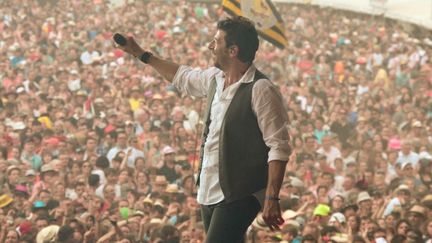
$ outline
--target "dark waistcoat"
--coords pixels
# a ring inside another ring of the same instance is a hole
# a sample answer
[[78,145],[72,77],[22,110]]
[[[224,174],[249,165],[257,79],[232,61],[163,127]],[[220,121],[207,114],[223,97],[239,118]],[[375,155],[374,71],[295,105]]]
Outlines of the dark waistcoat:
[[[219,181],[226,201],[229,202],[237,200],[250,195],[266,187],[268,176],[268,153],[270,149],[265,144],[261,130],[259,128],[256,116],[252,109],[252,89],[258,79],[267,79],[262,73],[256,70],[253,81],[249,83],[242,83],[236,92],[227,110],[221,127],[221,131],[219,141]],[[214,78],[210,86],[207,98],[207,107],[205,115],[205,124],[202,139],[199,173],[200,176],[202,166],[205,142],[209,133],[211,106],[216,90],[216,81]],[[196,184],[199,184],[199,176]]]

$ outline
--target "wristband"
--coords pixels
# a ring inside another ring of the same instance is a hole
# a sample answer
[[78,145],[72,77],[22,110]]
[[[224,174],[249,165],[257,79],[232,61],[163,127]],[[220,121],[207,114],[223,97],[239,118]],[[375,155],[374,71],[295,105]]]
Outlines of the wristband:
[[268,200],[276,201],[280,201],[280,198],[276,196],[265,196],[265,199]]
[[141,55],[140,57],[139,55],[139,60],[146,64],[148,64],[150,57],[154,55],[150,52],[146,51],[142,54]]

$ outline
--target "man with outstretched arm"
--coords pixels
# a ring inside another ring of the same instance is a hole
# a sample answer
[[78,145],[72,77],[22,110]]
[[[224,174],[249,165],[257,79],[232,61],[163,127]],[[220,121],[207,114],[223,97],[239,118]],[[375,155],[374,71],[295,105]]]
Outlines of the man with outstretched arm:
[[213,54],[214,67],[203,70],[194,69],[164,60],[141,48],[132,37],[126,37],[126,44],[120,48],[136,57],[154,68],[180,91],[196,97],[207,97],[207,105],[199,170],[197,199],[201,206],[201,212],[207,236],[207,242],[242,242],[247,229],[262,207],[264,220],[271,230],[278,229],[283,222],[279,202],[279,192],[284,176],[287,161],[291,152],[287,127],[288,120],[282,97],[276,86],[254,66],[253,62],[259,43],[257,32],[252,22],[244,17],[236,17],[219,21],[214,39],[209,43],[208,48]]

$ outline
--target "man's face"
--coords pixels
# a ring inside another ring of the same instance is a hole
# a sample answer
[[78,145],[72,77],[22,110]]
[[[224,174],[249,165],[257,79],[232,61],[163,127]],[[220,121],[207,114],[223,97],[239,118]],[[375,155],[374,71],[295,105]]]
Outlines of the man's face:
[[41,192],[40,194],[40,198],[38,198],[42,201],[46,203],[50,200],[51,197],[49,193],[45,192]]
[[322,140],[322,145],[324,148],[328,148],[331,147],[331,141],[330,137],[326,136],[328,137],[323,137]]
[[38,231],[42,230],[44,227],[48,226],[48,224],[47,220],[44,220],[40,219],[42,220],[37,220],[36,223],[36,227]]
[[88,150],[93,150],[96,146],[96,141],[92,139],[90,139],[88,140],[86,145]]
[[333,177],[330,175],[326,175],[328,174],[322,176],[323,182],[325,186],[331,186],[333,181]]
[[33,152],[34,148],[34,143],[32,142],[27,142],[24,147],[24,150],[30,153]]
[[181,235],[181,241],[179,242],[184,243],[189,243],[191,239],[191,235],[189,231],[187,230],[186,230],[182,232]]
[[411,152],[411,145],[407,143],[403,143],[401,147],[403,153],[407,155]]
[[418,213],[414,212],[410,212],[408,215],[408,219],[412,225],[417,225],[421,224],[421,223],[423,219],[422,215]]
[[124,133],[120,133],[117,138],[118,146],[122,147],[126,147],[127,145],[127,135]]
[[9,243],[17,243],[18,241],[18,237],[17,233],[14,233],[16,232],[10,230],[10,232],[9,230],[6,236],[6,241],[4,242]]
[[223,69],[226,65],[226,61],[228,60],[229,56],[228,49],[226,45],[225,40],[226,33],[222,30],[218,30],[213,40],[209,43],[208,47],[214,56],[214,66],[223,70]]
[[8,177],[9,183],[14,184],[16,184],[18,180],[20,172],[19,170],[15,169],[13,169],[10,173]]
[[408,177],[412,177],[414,172],[414,170],[412,166],[413,165],[408,164],[410,165],[406,165],[402,171],[403,171],[404,175],[404,176]]

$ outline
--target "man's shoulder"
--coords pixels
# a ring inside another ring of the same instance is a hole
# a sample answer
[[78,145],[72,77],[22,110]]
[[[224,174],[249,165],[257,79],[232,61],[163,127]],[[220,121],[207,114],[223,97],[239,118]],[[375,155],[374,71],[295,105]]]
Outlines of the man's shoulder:
[[112,147],[107,151],[111,152],[113,151],[117,151],[120,149],[116,146]]
[[271,80],[264,76],[256,80],[254,85],[254,89],[263,90],[269,89],[274,90],[276,90],[278,88],[276,84],[274,84]]

